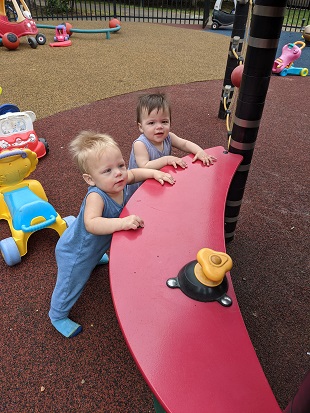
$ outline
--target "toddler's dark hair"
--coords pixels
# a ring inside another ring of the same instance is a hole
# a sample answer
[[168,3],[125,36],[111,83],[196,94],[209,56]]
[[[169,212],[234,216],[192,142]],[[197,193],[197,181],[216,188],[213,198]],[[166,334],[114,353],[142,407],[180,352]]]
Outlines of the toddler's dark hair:
[[137,123],[141,123],[141,115],[143,110],[147,110],[148,116],[153,110],[157,109],[157,111],[162,110],[167,111],[169,112],[170,122],[171,120],[171,109],[169,101],[167,99],[165,94],[161,93],[156,93],[152,94],[148,94],[140,96],[138,100],[137,111]]

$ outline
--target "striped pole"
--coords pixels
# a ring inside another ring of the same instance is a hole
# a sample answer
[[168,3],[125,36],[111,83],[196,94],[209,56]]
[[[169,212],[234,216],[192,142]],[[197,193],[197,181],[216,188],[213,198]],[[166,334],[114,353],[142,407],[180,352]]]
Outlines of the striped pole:
[[230,86],[226,102],[229,105],[233,96],[234,88],[231,81],[231,73],[239,63],[235,55],[236,54],[240,57],[241,53],[247,20],[248,16],[249,4],[249,0],[237,0],[233,27],[231,37],[229,48],[227,61],[223,84],[222,93],[219,110],[218,117],[221,119],[225,119],[226,115],[226,111],[224,103],[224,98],[227,92],[226,85]]
[[243,160],[232,181],[227,198],[225,212],[225,239],[227,243],[233,239],[243,195],[250,167],[263,110],[266,96],[270,80],[271,72],[278,46],[287,0],[256,0],[253,10],[247,49],[244,65],[244,69],[239,92],[236,109],[233,121],[230,143],[228,151],[232,153],[240,154],[243,156]]

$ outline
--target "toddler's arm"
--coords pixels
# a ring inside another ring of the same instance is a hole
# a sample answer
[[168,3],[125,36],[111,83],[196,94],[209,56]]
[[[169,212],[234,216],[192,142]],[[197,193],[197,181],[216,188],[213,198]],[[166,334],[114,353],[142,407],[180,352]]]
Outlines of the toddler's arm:
[[216,158],[211,155],[209,155],[198,145],[190,141],[183,139],[179,137],[173,133],[170,133],[171,138],[172,146],[177,148],[185,152],[194,154],[195,155],[192,161],[194,163],[197,159],[201,161],[204,165],[208,166],[213,165],[213,164],[216,160]]
[[104,206],[104,202],[100,195],[93,192],[87,196],[84,214],[84,221],[86,229],[89,233],[96,235],[103,235],[112,234],[117,231],[135,229],[139,228],[144,226],[144,222],[139,216],[133,215],[128,216],[123,218],[106,218],[102,217],[102,213]]
[[172,186],[175,182],[174,178],[171,174],[161,171],[153,169],[143,168],[136,168],[134,169],[128,170],[128,184],[132,184],[134,183],[143,181],[147,179],[154,179],[158,181],[162,185],[166,182],[170,183]]
[[134,150],[136,162],[139,168],[160,169],[167,165],[171,165],[175,168],[179,166],[186,169],[187,165],[186,162],[181,158],[174,156],[164,156],[159,158],[155,160],[150,161],[148,152],[143,142],[138,141],[134,143]]

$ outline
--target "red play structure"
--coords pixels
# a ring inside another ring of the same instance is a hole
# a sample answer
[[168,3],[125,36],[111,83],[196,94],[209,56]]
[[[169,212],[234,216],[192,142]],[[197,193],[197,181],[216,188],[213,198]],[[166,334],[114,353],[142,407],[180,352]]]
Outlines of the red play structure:
[[[110,277],[112,296],[119,323],[128,346],[134,359],[155,397],[155,411],[159,413],[281,413],[280,408],[265,376],[249,337],[240,311],[230,275],[230,259],[226,254],[225,243],[233,240],[246,182],[250,167],[274,60],[286,5],[286,0],[255,0],[252,16],[246,56],[240,77],[240,89],[227,152],[222,147],[208,148],[208,153],[216,157],[218,161],[210,168],[192,162],[189,156],[185,158],[189,167],[185,170],[164,169],[176,175],[176,185],[160,188],[153,182],[147,181],[136,191],[124,209],[121,216],[125,216],[133,213],[143,217],[146,227],[133,231],[120,232],[113,235],[110,257]],[[310,413],[309,374],[284,413]],[[226,275],[209,277],[209,267],[218,270],[225,261],[229,264],[225,269]],[[241,13],[248,1],[237,1],[234,27]]]
[[240,155],[229,154],[222,147],[210,148],[206,151],[217,158],[217,162],[209,168],[191,162],[190,155],[185,158],[189,168],[175,171],[171,166],[164,169],[176,177],[176,185],[160,187],[152,182],[145,182],[132,197],[123,211],[124,216],[134,213],[144,218],[145,226],[142,230],[114,233],[111,249],[110,262],[110,276],[112,296],[120,325],[129,348],[140,370],[163,410],[157,412],[178,413],[234,412],[243,413],[280,413],[280,409],[266,379],[248,335],[236,298],[229,271],[224,279],[229,289],[222,294],[232,300],[230,306],[223,305],[215,298],[213,302],[202,302],[190,298],[180,288],[172,289],[167,286],[167,281],[173,277],[177,277],[183,266],[196,259],[197,252],[205,247],[225,253],[224,226],[224,212],[227,193],[231,180],[242,159]]

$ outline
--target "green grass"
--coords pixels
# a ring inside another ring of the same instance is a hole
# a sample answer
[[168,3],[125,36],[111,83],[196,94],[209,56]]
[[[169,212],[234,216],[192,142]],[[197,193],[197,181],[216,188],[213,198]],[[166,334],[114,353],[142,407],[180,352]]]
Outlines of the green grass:
[[284,18],[284,26],[302,27],[310,24],[310,10],[300,9],[287,9]]

